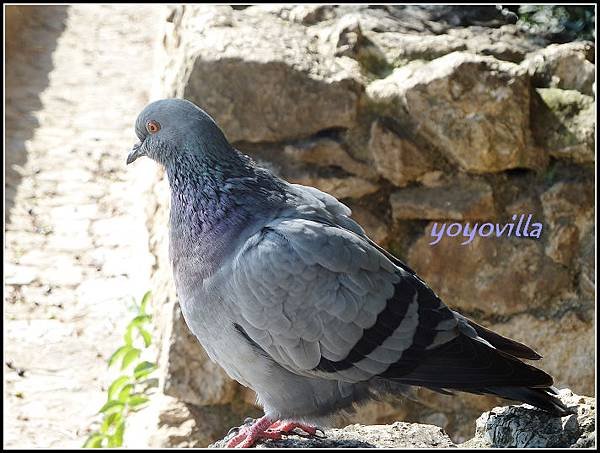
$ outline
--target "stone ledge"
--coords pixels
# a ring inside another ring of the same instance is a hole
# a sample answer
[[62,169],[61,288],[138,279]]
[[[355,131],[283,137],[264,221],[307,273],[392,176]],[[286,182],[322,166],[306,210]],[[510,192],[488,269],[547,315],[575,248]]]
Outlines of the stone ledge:
[[[350,425],[340,429],[325,429],[326,438],[305,438],[298,436],[289,436],[277,441],[269,440],[257,444],[255,448],[449,448],[453,447],[476,448],[516,448],[531,447],[546,448],[559,447],[590,448],[595,446],[595,398],[575,395],[568,388],[560,391],[560,399],[569,407],[577,406],[577,413],[559,418],[525,404],[516,406],[497,407],[479,417],[474,438],[462,444],[454,444],[444,430],[436,426],[423,424],[396,422],[390,425]],[[228,440],[236,434],[234,429],[229,435],[213,444],[208,448],[223,448]]]

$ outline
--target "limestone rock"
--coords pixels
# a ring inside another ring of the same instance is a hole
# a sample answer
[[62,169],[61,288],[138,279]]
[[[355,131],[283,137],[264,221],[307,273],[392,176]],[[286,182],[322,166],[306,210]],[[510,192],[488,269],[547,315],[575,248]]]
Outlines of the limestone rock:
[[468,181],[433,187],[420,187],[408,188],[394,192],[390,197],[390,202],[392,209],[392,216],[394,220],[409,219],[442,219],[465,220],[491,220],[495,215],[493,195],[491,187],[486,182]]
[[343,177],[324,177],[314,174],[309,173],[301,175],[288,177],[291,182],[315,187],[334,196],[339,199],[352,198],[356,199],[375,192],[379,191],[379,186],[363,178],[353,176]]
[[570,407],[577,406],[577,413],[564,417],[553,417],[546,413],[535,409],[527,405],[494,408],[492,411],[484,413],[476,422],[476,437],[459,446],[467,448],[569,448],[595,448],[595,399],[576,395],[568,389],[560,391],[560,399]]
[[569,386],[573,391],[583,394],[594,394],[595,368],[587,365],[594,362],[595,343],[594,339],[593,304],[584,313],[580,313],[581,308],[562,314],[556,315],[549,319],[538,318],[530,314],[522,314],[514,316],[506,322],[491,323],[483,323],[488,327],[501,334],[517,340],[531,347],[544,357],[537,364],[553,376],[558,387]]
[[[296,436],[287,436],[284,440],[274,441],[270,440],[258,443],[255,448],[446,448],[455,446],[445,432],[437,426],[397,422],[391,425],[351,425],[341,429],[329,429],[325,431],[327,437],[323,439],[307,439]],[[234,432],[224,439],[208,447],[210,448],[223,448]]]
[[544,214],[550,225],[557,225],[561,223],[565,223],[577,226],[579,231],[584,232],[593,221],[593,212],[594,188],[593,181],[560,181],[552,186],[542,194],[540,198],[542,203]]
[[[378,191],[380,187],[374,180],[376,173],[366,165],[347,154],[340,144],[331,140],[326,139],[322,140],[310,140],[306,142],[285,146],[282,153],[280,147],[259,146],[247,152],[255,158],[259,165],[269,169],[278,176],[283,178],[292,183],[312,186],[329,193],[340,199],[351,198],[357,199]],[[348,173],[351,172],[362,175],[357,176]],[[340,160],[334,160],[336,156]]]
[[429,171],[431,168],[424,153],[413,142],[406,138],[402,138],[393,132],[383,126],[379,120],[372,123],[370,139],[368,146],[377,170],[379,173],[395,185],[399,187],[405,186],[412,181],[414,181]]
[[124,445],[128,448],[203,448],[221,437],[240,420],[249,415],[258,415],[258,411],[247,406],[217,405],[199,407],[165,395],[157,395],[152,398],[149,406],[129,416],[127,422],[124,439]]
[[340,168],[352,174],[369,179],[376,179],[377,173],[370,166],[351,157],[340,142],[329,138],[316,138],[290,144],[285,146],[283,150],[283,158],[297,161],[324,167],[331,166]]
[[593,163],[595,158],[595,135],[596,116],[595,103],[593,98],[572,90],[563,90],[556,88],[536,89],[538,96],[534,97],[534,116],[532,120],[532,129],[536,142],[550,153],[552,157],[569,159],[580,164]]
[[463,51],[468,49],[465,40],[449,35],[407,34],[392,32],[365,32],[365,35],[369,37],[381,50],[390,66],[395,67],[400,67],[413,60],[431,60],[456,51]]
[[[430,223],[425,230],[425,234],[416,241],[409,251],[407,262],[432,288],[447,304],[465,312],[481,312],[498,316],[507,315],[547,305],[556,300],[571,287],[571,278],[567,269],[555,263],[545,255],[543,245],[536,239],[516,238],[514,234],[510,237],[480,237],[476,234],[471,243],[460,245],[470,239],[462,235],[455,237],[443,237],[436,245],[431,245],[437,238],[431,234],[434,223]],[[442,224],[436,223],[438,231]]]
[[397,117],[413,123],[421,136],[438,148],[452,161],[468,172],[475,173],[496,172],[513,168],[537,168],[545,164],[541,151],[533,146],[529,130],[529,77],[518,65],[488,57],[478,56],[463,52],[454,52],[420,66],[410,65],[397,69],[387,78],[373,82],[367,88],[366,93],[372,103],[383,113],[391,113]]
[[318,5],[314,4],[298,5],[262,5],[250,6],[245,12],[248,14],[262,14],[267,13],[272,14],[282,19],[305,25],[312,25],[336,17],[336,9],[334,5]]
[[302,25],[285,21],[270,14],[252,15],[223,6],[180,6],[173,14],[174,28],[165,37],[167,59],[164,63],[163,90],[168,96],[183,97],[200,105],[217,120],[230,141],[269,142],[307,136],[324,129],[349,127],[354,123],[358,98],[361,89],[360,82],[335,58],[319,54],[311,37]]
[[448,31],[448,35],[453,38],[462,40],[465,44],[468,51],[475,54],[492,56],[500,60],[508,61],[517,63],[524,59],[528,53],[538,50],[548,43],[546,40],[538,35],[525,32],[517,26],[513,24],[507,24],[497,28],[491,28],[479,26],[475,26],[460,28],[454,28]]
[[507,24],[497,28],[491,28],[476,26],[453,28],[449,29],[443,34],[417,33],[413,30],[407,33],[400,33],[396,31],[365,31],[365,36],[369,37],[381,50],[392,67],[399,67],[413,60],[424,60],[429,61],[457,51],[467,51],[474,54],[492,56],[498,59],[513,62],[520,62],[530,53],[543,47],[546,43],[544,39],[524,32],[514,25]]
[[575,90],[591,97],[594,93],[593,88],[595,77],[595,66],[593,62],[594,54],[594,45],[590,42],[581,41],[562,44],[553,44],[540,50],[528,54],[522,65],[527,68],[536,87],[547,88],[558,88],[566,90]]
[[[441,427],[424,424],[414,424],[398,422],[387,425],[364,425],[354,424],[341,429],[326,429],[324,439],[309,439],[291,435],[277,441],[269,440],[257,442],[255,448],[425,448],[444,448],[461,447],[465,448],[516,447],[538,447],[545,448],[568,447],[587,448],[595,446],[595,399],[574,394],[570,389],[560,390],[559,398],[569,407],[573,408],[574,413],[564,417],[555,417],[545,412],[527,405],[497,407],[481,415],[477,420],[475,437],[460,445],[454,444]],[[223,448],[228,440],[235,435],[237,431],[232,431],[223,439],[209,446],[209,448]],[[443,413],[433,413],[429,418],[443,424],[448,420]],[[248,419],[247,423],[254,422]]]
[[596,294],[595,279],[596,270],[594,257],[595,247],[595,238],[593,225],[589,227],[580,240],[580,248],[577,261],[580,268],[578,290],[582,299],[586,304],[593,305]]
[[560,182],[555,184],[546,191],[540,197],[544,214],[548,224],[549,239],[546,248],[546,252],[553,260],[566,266],[570,265],[571,261],[579,251],[579,244],[585,232],[593,228],[593,186],[591,182]]
[[358,222],[363,228],[369,237],[379,244],[383,244],[389,239],[389,229],[387,224],[381,217],[376,215],[365,207],[350,203],[348,204],[352,211],[352,218]]

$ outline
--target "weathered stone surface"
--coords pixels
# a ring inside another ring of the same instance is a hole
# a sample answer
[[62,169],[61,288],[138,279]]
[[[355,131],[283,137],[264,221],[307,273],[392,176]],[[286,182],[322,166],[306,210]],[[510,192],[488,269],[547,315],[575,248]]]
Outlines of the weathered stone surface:
[[128,448],[203,448],[215,440],[226,434],[230,427],[235,426],[245,417],[249,415],[258,415],[257,410],[243,404],[231,405],[218,405],[198,407],[172,397],[158,394],[153,397],[149,406],[129,416],[124,438],[124,445]]
[[467,50],[467,43],[462,39],[448,35],[401,34],[394,32],[364,32],[383,52],[389,65],[393,67],[399,67],[413,60],[431,60],[456,51],[462,51]]
[[513,62],[519,62],[525,58],[528,53],[537,50],[548,43],[543,37],[525,32],[517,26],[512,24],[507,24],[497,28],[490,28],[479,26],[475,26],[460,28],[454,28],[448,31],[449,37],[462,40],[465,44],[469,52],[484,55],[489,55],[501,60]]
[[460,245],[469,239],[461,234],[457,237],[444,237],[435,245],[429,244],[437,239],[430,234],[435,223],[430,223],[424,233],[410,249],[407,261],[432,288],[448,305],[467,312],[479,311],[498,316],[511,314],[547,305],[561,296],[571,285],[571,279],[567,270],[546,257],[542,244],[536,239],[517,238],[513,236],[500,238],[475,236],[472,242],[465,245]]
[[315,187],[323,191],[331,194],[340,199],[351,198],[359,198],[377,191],[379,186],[365,179],[353,176],[343,177],[323,177],[316,174],[309,173],[290,177],[289,180],[291,182]]
[[[570,389],[562,389],[558,397],[575,412],[564,417],[555,417],[545,412],[527,405],[517,405],[497,407],[483,414],[477,419],[475,437],[459,445],[454,444],[441,427],[424,424],[414,424],[398,422],[387,425],[350,425],[340,429],[326,429],[324,439],[307,439],[295,435],[287,436],[278,441],[269,440],[256,442],[255,448],[448,448],[456,447],[473,448],[507,447],[512,448],[534,447],[543,448],[569,447],[584,448],[595,447],[595,398],[576,395]],[[232,431],[223,439],[209,446],[209,448],[223,448],[236,431]],[[428,418],[442,424],[448,422],[444,413],[434,413]],[[247,420],[248,425],[253,420]]]
[[595,135],[596,115],[595,102],[593,98],[572,90],[563,90],[555,88],[548,89],[537,89],[536,91],[539,96],[534,98],[534,116],[532,120],[532,131],[536,141],[539,145],[548,150],[551,156],[558,158],[565,158],[581,164],[593,163],[595,158]]
[[593,225],[592,224],[583,235],[580,241],[580,248],[577,261],[580,271],[578,278],[578,288],[581,299],[587,304],[591,306],[593,305],[596,295],[595,276],[596,272],[595,261],[595,237]]
[[595,426],[595,399],[573,394],[568,388],[560,391],[560,399],[570,407],[577,406],[577,413],[564,417],[553,417],[548,414],[525,405],[506,407],[498,407],[489,412],[484,413],[476,422],[476,437],[459,446],[467,448],[548,448],[566,447],[575,448],[594,448],[596,443]]
[[384,113],[390,113],[402,118],[409,118],[424,138],[437,147],[452,161],[468,172],[477,173],[495,172],[513,168],[537,168],[545,163],[541,151],[532,146],[529,129],[529,87],[528,76],[515,64],[499,61],[491,57],[478,56],[462,52],[453,53],[418,66],[410,65],[397,69],[389,77],[371,83],[366,91],[372,103]]
[[556,225],[560,223],[567,223],[577,226],[580,231],[584,232],[592,220],[594,209],[593,205],[594,193],[594,186],[592,181],[562,181],[553,185],[540,196],[545,217],[551,225]]
[[380,121],[375,121],[372,125],[371,130],[371,134],[368,146],[377,170],[379,173],[395,185],[399,187],[405,186],[409,183],[416,180],[430,170],[431,166],[423,152],[419,147],[407,138],[402,138],[382,125]]
[[555,261],[564,265],[569,265],[578,252],[580,241],[585,233],[593,227],[593,199],[594,188],[592,183],[576,182],[559,182],[548,189],[540,197],[545,218],[548,222],[548,229],[549,237],[545,252]]
[[263,15],[266,13],[274,15],[284,20],[305,25],[313,25],[326,20],[336,17],[336,12],[337,8],[333,5],[318,5],[314,4],[296,5],[286,4],[273,5],[263,4],[248,7],[245,11],[246,14],[253,15]]
[[[258,164],[268,169],[277,175],[292,183],[313,186],[323,191],[328,192],[340,199],[351,198],[355,199],[377,192],[380,186],[373,180],[377,179],[377,174],[365,164],[351,157],[337,142],[327,139],[316,139],[285,146],[282,153],[280,147],[261,147],[248,152],[253,155]],[[340,157],[336,162],[333,157]]]
[[[289,436],[282,440],[276,441],[269,440],[257,443],[256,448],[446,448],[455,446],[447,435],[441,428],[435,426],[397,422],[391,425],[373,425],[369,426],[359,425],[351,425],[341,429],[329,429],[325,431],[326,439],[307,439],[296,436]],[[234,433],[224,439],[210,446],[209,448],[223,448]]]
[[503,323],[485,324],[493,330],[522,342],[530,346],[544,357],[538,364],[555,378],[555,384],[562,388],[567,385],[576,392],[582,394],[594,394],[595,368],[588,365],[594,362],[595,344],[593,334],[594,330],[593,319],[593,306],[587,308],[586,312],[579,313],[580,307],[575,306],[579,309],[577,313],[573,311],[547,319],[538,318],[529,314],[518,315]]
[[383,244],[389,239],[389,228],[385,221],[381,217],[376,215],[366,208],[362,206],[354,205],[350,203],[349,206],[352,211],[352,218],[360,224],[366,232],[369,237],[379,244]]
[[417,187],[404,189],[391,194],[390,199],[392,210],[392,216],[394,220],[409,219],[432,219],[475,220],[492,220],[495,215],[494,201],[491,187],[487,183],[478,181],[467,181],[435,187]]
[[594,45],[590,42],[581,41],[562,44],[553,44],[540,50],[528,54],[522,64],[529,72],[536,87],[547,88],[558,88],[566,90],[575,90],[586,95],[593,96],[593,86],[595,79],[594,50]]
[[429,61],[456,51],[468,51],[475,54],[493,56],[498,59],[513,62],[519,62],[530,52],[537,50],[545,44],[545,39],[525,33],[513,25],[505,25],[498,28],[489,28],[478,26],[455,28],[449,29],[446,34],[430,34],[418,33],[376,32],[366,31],[365,33],[375,44],[381,48],[389,64],[394,67],[398,67],[410,61],[419,59]]
[[577,228],[573,225],[556,225],[550,232],[545,251],[547,255],[557,263],[568,266],[571,262],[578,250],[579,234]]
[[167,95],[184,97],[200,105],[218,121],[230,141],[266,142],[307,136],[324,129],[349,127],[354,123],[360,84],[338,59],[317,53],[314,44],[302,25],[285,21],[269,14],[250,15],[235,11],[229,6],[178,6],[172,13],[173,29],[164,37],[168,59],[164,64],[163,88]]
[[294,143],[285,146],[283,150],[283,158],[297,161],[324,167],[330,166],[341,168],[347,172],[364,178],[373,179],[377,177],[377,173],[368,165],[353,158],[344,148],[341,143],[335,140],[327,138],[317,138]]

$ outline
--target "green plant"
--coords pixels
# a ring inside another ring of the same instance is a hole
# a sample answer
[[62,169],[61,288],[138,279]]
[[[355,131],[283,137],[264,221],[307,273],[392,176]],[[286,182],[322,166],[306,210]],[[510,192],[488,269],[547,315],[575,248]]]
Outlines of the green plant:
[[149,401],[149,396],[153,388],[157,387],[157,379],[149,377],[157,368],[157,364],[143,359],[143,354],[150,346],[152,342],[152,337],[146,326],[152,321],[152,315],[148,313],[148,304],[151,296],[151,292],[145,292],[139,306],[134,302],[136,315],[127,326],[124,335],[124,344],[117,349],[108,360],[108,368],[119,366],[120,374],[110,385],[107,391],[107,401],[98,412],[103,417],[98,429],[90,434],[83,446],[85,448],[109,448],[122,447],[127,415],[140,409]]

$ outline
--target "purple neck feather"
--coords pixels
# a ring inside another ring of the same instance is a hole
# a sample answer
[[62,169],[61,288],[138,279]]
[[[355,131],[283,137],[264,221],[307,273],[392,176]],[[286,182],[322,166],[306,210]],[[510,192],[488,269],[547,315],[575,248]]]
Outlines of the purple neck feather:
[[275,211],[285,197],[282,182],[269,173],[255,166],[251,161],[240,154],[228,162],[210,160],[206,158],[178,162],[176,166],[166,166],[171,192],[171,210],[170,219],[172,260],[187,255],[200,260],[204,271],[209,272],[219,265],[222,259],[231,248],[231,244],[247,226]]

